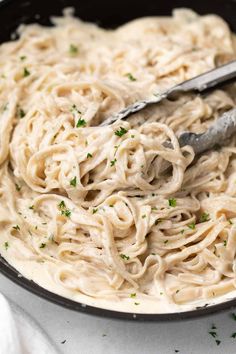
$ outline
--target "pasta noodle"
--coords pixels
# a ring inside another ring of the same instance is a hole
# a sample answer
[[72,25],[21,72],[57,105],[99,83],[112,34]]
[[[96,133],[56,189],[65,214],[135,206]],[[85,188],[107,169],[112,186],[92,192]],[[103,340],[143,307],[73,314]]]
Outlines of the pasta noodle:
[[[235,38],[224,21],[215,15],[199,16],[189,9],[175,10],[172,17],[153,17],[134,20],[114,30],[106,30],[74,18],[67,10],[64,17],[53,18],[54,26],[49,28],[35,24],[20,27],[19,39],[0,45],[0,231],[0,251],[3,257],[21,273],[49,290],[86,304],[134,312],[168,312],[183,311],[208,303],[215,303],[235,296],[236,280],[236,141],[234,136],[225,147],[196,156],[190,146],[180,148],[177,137],[182,131],[203,132],[225,111],[235,106],[235,85],[203,95],[186,94],[174,100],[167,100],[110,126],[98,127],[102,121],[137,100],[146,98],[235,58]],[[170,140],[173,148],[162,145],[166,140]]]

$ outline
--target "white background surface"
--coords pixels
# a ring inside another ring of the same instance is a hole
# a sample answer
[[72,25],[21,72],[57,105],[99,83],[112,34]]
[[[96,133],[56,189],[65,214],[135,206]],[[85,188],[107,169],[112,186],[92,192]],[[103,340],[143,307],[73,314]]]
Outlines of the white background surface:
[[[230,338],[231,334],[236,331],[236,323],[230,316],[231,311],[226,312],[195,320],[169,323],[145,323],[127,322],[119,320],[104,319],[74,312],[57,306],[39,298],[16,285],[1,275],[0,276],[0,291],[5,295],[24,309],[33,316],[53,340],[62,354],[168,354],[175,353],[175,349],[179,350],[179,354],[216,354],[220,353],[231,354],[236,354],[236,339]],[[218,339],[222,341],[218,347],[214,340],[208,333],[213,323],[217,326]],[[66,340],[65,344],[60,343]]]

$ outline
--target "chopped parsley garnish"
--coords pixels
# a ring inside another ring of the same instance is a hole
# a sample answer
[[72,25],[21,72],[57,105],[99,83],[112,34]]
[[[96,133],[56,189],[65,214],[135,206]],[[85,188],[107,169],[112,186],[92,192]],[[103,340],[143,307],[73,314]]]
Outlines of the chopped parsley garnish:
[[142,219],[146,218],[146,214],[144,214],[143,216],[142,214]]
[[231,337],[234,338],[236,338],[236,332],[232,333]]
[[30,207],[29,205],[29,209],[34,210],[34,205],[31,205]]
[[17,113],[18,117],[22,118],[26,115],[23,109],[22,108],[18,108]]
[[232,226],[233,223],[231,219],[228,219],[229,224],[231,224]]
[[189,224],[188,223],[188,227],[193,230],[194,230],[196,226],[194,222]]
[[5,250],[8,250],[9,246],[9,243],[7,242],[5,242],[4,245]]
[[183,234],[185,230],[183,229],[179,232],[182,234]]
[[78,128],[87,126],[86,125],[86,121],[84,119],[80,118],[79,119],[77,122],[76,127]]
[[135,135],[131,135],[131,138],[135,138]]
[[114,166],[117,161],[116,157],[115,159],[110,161],[110,165],[111,167]]
[[93,155],[90,153],[88,153],[87,156],[87,158],[92,158]]
[[42,248],[41,249],[46,247],[46,244],[45,243],[41,243],[40,247],[38,248]]
[[19,191],[21,190],[21,186],[20,186],[17,184],[15,184],[16,190]]
[[70,54],[73,54],[74,55],[78,53],[78,47],[73,44],[70,44],[69,50]]
[[73,114],[78,113],[78,114],[82,114],[83,113],[79,110],[78,109],[76,105],[74,104],[73,104],[70,110]]
[[231,317],[235,322],[236,320],[236,314],[234,313],[233,314],[232,312]]
[[62,200],[58,205],[59,208],[62,209],[66,207],[65,202]]
[[25,67],[23,71],[23,77],[26,77],[30,75],[31,74],[29,70]]
[[109,207],[114,207],[114,205],[110,204]]
[[129,260],[130,258],[130,257],[124,254],[120,254],[120,257],[125,260]]
[[74,187],[76,187],[77,183],[77,180],[76,175],[74,178],[70,180],[70,185]]
[[211,331],[207,332],[214,338],[218,336],[216,332]]
[[223,242],[224,247],[226,247],[227,243],[227,241],[225,239]]
[[168,199],[169,206],[171,207],[175,207],[177,203],[176,199],[175,198],[172,198]]
[[201,223],[204,222],[209,221],[209,214],[204,212],[200,217],[200,221]]
[[21,230],[20,229],[19,225],[15,225],[14,227],[13,225],[13,229],[17,230]]
[[164,243],[165,244],[167,244],[169,240],[165,240]]
[[23,61],[27,58],[25,57],[27,56],[23,55],[21,57],[20,55],[20,60]]
[[140,305],[141,304],[137,302],[133,303],[136,305]]
[[70,217],[71,213],[72,212],[68,209],[66,209],[66,206],[64,201],[62,200],[58,205],[58,206],[61,211],[61,215],[63,215],[67,217]]
[[136,81],[137,80],[131,73],[127,73],[126,75],[130,81]]
[[99,208],[95,208],[92,210],[92,214],[93,214],[97,213],[98,209]]
[[71,211],[68,209],[64,210],[61,211],[61,215],[63,215],[67,217],[70,217],[71,215]]
[[131,298],[135,298],[136,297],[136,293],[131,293],[130,296]]
[[121,137],[129,131],[125,129],[126,128],[120,127],[121,128],[115,131],[115,135],[119,136],[120,137]]
[[156,207],[152,207],[151,209],[152,211],[156,211],[158,209]]
[[175,349],[175,353],[179,353],[179,350]]
[[220,345],[221,341],[219,340],[214,341],[216,342],[217,346]]

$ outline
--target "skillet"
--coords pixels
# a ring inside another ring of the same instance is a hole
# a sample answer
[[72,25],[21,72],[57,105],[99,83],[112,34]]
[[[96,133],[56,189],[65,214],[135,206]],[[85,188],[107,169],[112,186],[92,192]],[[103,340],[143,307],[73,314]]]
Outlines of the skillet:
[[[200,14],[214,13],[224,18],[234,32],[236,32],[236,1],[232,0],[200,0],[196,1],[174,0],[156,1],[158,0],[146,0],[144,1],[134,0],[49,0],[3,0],[0,4],[0,21],[1,25],[0,38],[0,43],[9,40],[12,34],[21,23],[28,23],[37,22],[43,25],[50,25],[50,16],[55,15],[61,15],[64,8],[70,6],[74,7],[75,11],[75,15],[86,21],[94,22],[103,27],[108,28],[113,28],[137,17],[170,15],[173,8],[184,7],[191,8]],[[51,302],[72,310],[83,312],[103,317],[110,317],[120,319],[154,321],[168,321],[188,319],[206,315],[229,309],[236,306],[236,298],[211,306],[204,306],[190,311],[173,313],[157,314],[141,314],[113,311],[85,305],[68,299],[50,292],[31,281],[23,277],[0,256],[0,272],[17,284],[31,292]]]

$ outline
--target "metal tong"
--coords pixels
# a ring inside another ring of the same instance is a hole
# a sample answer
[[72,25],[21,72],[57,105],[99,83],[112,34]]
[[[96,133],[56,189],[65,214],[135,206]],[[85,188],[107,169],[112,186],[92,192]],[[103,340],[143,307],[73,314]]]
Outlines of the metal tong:
[[[150,99],[137,102],[131,105],[105,120],[100,126],[110,125],[118,120],[123,120],[127,118],[132,114],[140,111],[150,105],[156,104],[167,98],[172,98],[181,94],[192,92],[201,93],[208,90],[229,82],[236,78],[236,60],[235,60],[228,63],[175,86],[160,94],[156,94]],[[236,132],[236,108],[235,108],[223,114],[204,134],[198,134],[187,132],[182,133],[179,137],[180,146],[189,145],[193,147],[195,154],[198,154],[210,149],[217,145],[221,145]]]

